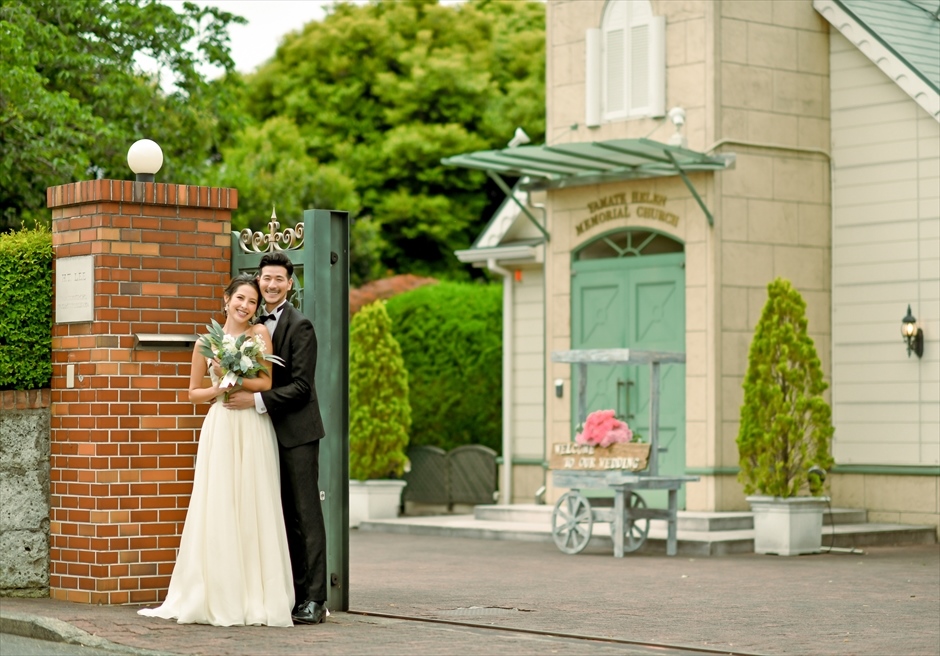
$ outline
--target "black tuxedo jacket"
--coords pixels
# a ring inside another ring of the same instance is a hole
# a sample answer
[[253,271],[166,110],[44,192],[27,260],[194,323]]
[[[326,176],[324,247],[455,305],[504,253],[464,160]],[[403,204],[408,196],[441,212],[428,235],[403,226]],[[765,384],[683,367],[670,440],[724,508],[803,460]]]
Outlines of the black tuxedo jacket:
[[288,302],[282,311],[272,338],[274,354],[284,359],[284,366],[272,362],[272,389],[261,393],[263,402],[272,420],[279,443],[284,447],[289,448],[321,439],[325,434],[315,386],[315,375],[318,351],[316,334],[312,322]]

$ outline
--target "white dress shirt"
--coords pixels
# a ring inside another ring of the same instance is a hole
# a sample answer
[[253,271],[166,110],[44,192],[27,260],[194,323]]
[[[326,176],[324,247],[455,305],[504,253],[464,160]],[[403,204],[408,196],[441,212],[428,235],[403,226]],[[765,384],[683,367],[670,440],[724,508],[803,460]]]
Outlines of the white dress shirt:
[[[273,340],[273,335],[279,321],[280,316],[286,305],[287,301],[286,300],[270,313],[275,316],[266,320],[264,324]],[[254,395],[255,407],[258,413],[263,414],[268,412],[264,403],[260,392],[256,392]]]

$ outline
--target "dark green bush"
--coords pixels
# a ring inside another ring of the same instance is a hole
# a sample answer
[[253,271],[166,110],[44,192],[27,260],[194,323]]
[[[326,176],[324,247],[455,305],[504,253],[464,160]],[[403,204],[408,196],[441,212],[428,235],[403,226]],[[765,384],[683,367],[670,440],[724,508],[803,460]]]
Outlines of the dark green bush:
[[363,308],[352,318],[350,334],[349,402],[350,408],[349,455],[350,478],[357,480],[382,479],[401,476],[407,461],[406,451],[409,440],[410,416],[408,374],[403,363],[400,346],[393,336],[391,322],[383,301],[378,301]]
[[502,291],[501,286],[443,282],[436,285],[424,286],[394,297],[387,302],[387,309],[393,323],[393,332],[400,345],[408,373],[412,414],[411,444],[437,446],[445,450],[468,444],[483,444],[501,453],[502,413]]
[[48,386],[52,374],[51,351],[52,307],[52,270],[53,252],[51,235],[45,228],[0,234],[0,389],[36,389]]

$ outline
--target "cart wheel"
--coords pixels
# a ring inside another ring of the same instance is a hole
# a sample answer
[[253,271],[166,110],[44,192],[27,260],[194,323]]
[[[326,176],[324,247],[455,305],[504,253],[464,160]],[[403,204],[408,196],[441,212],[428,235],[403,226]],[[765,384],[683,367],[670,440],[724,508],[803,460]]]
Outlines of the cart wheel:
[[[624,553],[633,552],[639,550],[647,540],[650,520],[646,518],[635,519],[626,517],[624,525],[625,534],[624,547]],[[646,504],[643,498],[635,492],[631,491],[630,495],[626,502],[627,509],[631,511],[634,509],[646,509]]]
[[557,502],[552,515],[552,536],[557,547],[564,553],[573,555],[581,552],[588,544],[592,531],[593,519],[590,504],[586,498],[576,491],[568,491]]

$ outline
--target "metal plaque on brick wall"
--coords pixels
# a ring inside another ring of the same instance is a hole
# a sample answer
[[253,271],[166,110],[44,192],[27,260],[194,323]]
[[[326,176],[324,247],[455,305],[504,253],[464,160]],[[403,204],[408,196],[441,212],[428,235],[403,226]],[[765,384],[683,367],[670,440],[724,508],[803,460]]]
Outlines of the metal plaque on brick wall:
[[606,447],[570,442],[553,444],[550,455],[549,468],[553,470],[618,470],[641,471],[647,468],[650,451],[650,445],[646,443],[616,443]]
[[55,323],[89,322],[94,320],[94,256],[77,256],[56,259],[55,288]]

